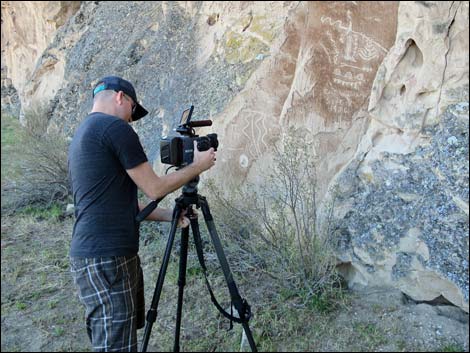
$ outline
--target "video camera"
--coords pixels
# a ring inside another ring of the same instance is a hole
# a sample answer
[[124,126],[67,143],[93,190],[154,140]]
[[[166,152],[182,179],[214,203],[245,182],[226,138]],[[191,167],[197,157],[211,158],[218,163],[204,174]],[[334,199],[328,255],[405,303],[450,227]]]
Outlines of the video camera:
[[213,133],[206,136],[199,136],[195,134],[194,127],[212,126],[212,120],[191,121],[191,117],[195,106],[192,106],[183,112],[180,123],[176,131],[184,136],[169,137],[162,139],[160,143],[160,149],[161,163],[168,164],[178,167],[183,167],[191,163],[192,163],[194,155],[194,141],[197,141],[197,147],[199,151],[205,151],[213,147],[216,151],[218,146],[217,134]]

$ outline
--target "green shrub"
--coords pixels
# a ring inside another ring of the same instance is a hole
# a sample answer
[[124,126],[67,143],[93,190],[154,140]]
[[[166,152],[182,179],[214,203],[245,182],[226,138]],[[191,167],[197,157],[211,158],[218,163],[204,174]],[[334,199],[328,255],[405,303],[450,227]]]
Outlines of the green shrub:
[[45,207],[30,205],[26,206],[20,211],[26,215],[30,215],[38,219],[51,219],[58,220],[63,213],[61,205],[57,203],[52,203],[49,207]]

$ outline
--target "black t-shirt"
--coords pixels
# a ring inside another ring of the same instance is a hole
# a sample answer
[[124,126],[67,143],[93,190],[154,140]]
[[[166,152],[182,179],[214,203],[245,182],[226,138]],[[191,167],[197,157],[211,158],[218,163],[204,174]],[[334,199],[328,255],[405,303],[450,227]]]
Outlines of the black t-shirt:
[[102,113],[91,113],[78,128],[70,145],[68,159],[69,177],[72,188],[76,220],[74,226],[70,252],[70,256],[77,257],[95,257],[132,255],[137,254],[139,245],[139,229],[135,218],[138,212],[137,187],[126,171],[148,160],[137,135],[130,125],[122,119]]

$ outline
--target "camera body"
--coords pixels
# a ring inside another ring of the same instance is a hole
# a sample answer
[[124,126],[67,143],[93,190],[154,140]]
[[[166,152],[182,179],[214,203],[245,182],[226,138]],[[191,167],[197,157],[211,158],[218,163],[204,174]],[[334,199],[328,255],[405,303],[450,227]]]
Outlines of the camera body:
[[206,136],[196,137],[190,137],[188,136],[165,138],[161,140],[160,145],[161,162],[165,164],[169,164],[174,166],[181,167],[185,166],[193,162],[194,152],[194,141],[197,141],[197,147],[199,151],[206,151],[212,147],[216,150],[218,145],[217,134],[209,134]]
[[213,121],[209,120],[206,120],[191,122],[191,118],[194,106],[192,106],[183,112],[180,123],[180,124],[176,130],[183,136],[168,137],[161,140],[160,145],[160,149],[161,163],[168,164],[178,167],[183,167],[193,162],[194,152],[194,141],[197,141],[197,147],[199,151],[204,151],[209,150],[212,146],[216,151],[218,146],[217,134],[209,134],[206,136],[199,136],[195,134],[194,127],[211,126]]

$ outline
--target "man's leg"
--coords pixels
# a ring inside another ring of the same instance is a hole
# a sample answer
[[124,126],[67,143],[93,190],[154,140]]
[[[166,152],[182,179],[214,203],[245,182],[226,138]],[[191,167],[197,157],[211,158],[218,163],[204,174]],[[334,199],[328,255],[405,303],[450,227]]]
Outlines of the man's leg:
[[86,306],[86,319],[91,328],[91,340],[94,351],[137,351],[137,339],[136,335],[137,323],[137,293],[139,286],[139,261],[137,256],[130,257],[115,257],[80,259],[71,259],[74,281],[78,287],[80,300]]

